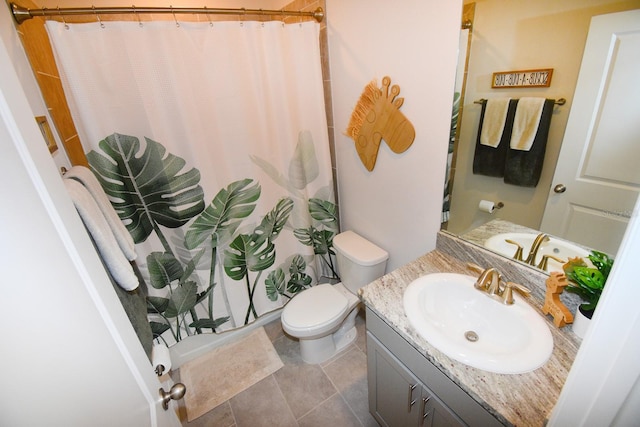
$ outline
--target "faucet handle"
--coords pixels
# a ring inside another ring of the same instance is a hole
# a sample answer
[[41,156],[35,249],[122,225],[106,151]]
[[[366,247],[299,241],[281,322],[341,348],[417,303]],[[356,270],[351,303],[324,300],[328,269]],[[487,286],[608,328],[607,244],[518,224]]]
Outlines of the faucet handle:
[[515,253],[512,258],[518,261],[523,261],[523,247],[517,242],[510,239],[505,239],[505,242],[511,244],[516,245],[517,248]]
[[561,264],[565,264],[567,261],[561,259],[553,255],[549,254],[544,254],[540,262],[537,266],[539,268],[546,271],[548,263],[548,259],[550,258]]
[[512,282],[506,282],[502,296],[503,298],[503,303],[507,305],[511,305],[514,301],[512,293],[514,289],[526,297],[530,295],[531,291],[526,287],[522,285]]
[[468,262],[467,264],[467,268],[477,273],[481,274],[485,269],[474,263]]

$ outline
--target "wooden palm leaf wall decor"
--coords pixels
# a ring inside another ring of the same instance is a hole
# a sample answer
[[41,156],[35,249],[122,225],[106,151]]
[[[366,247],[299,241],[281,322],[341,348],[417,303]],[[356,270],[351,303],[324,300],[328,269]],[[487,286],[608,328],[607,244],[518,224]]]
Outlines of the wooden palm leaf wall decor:
[[399,110],[405,99],[397,97],[400,92],[399,85],[393,85],[389,93],[391,79],[386,75],[382,81],[382,88],[378,88],[375,80],[371,81],[365,88],[353,112],[345,134],[351,137],[355,142],[356,149],[361,160],[367,170],[372,171],[375,165],[380,144],[383,138],[393,152],[402,153],[410,147],[415,137],[415,130],[412,124]]

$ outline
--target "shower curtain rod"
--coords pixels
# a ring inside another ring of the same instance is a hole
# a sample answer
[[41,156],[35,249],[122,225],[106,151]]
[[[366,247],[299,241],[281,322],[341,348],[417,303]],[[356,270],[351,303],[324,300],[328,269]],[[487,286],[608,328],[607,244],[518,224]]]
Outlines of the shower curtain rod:
[[79,8],[31,9],[23,7],[11,2],[10,7],[15,21],[20,24],[29,19],[36,17],[52,17],[70,15],[93,15],[98,16],[108,14],[126,14],[130,13],[137,14],[211,14],[234,15],[268,15],[308,17],[312,17],[318,22],[322,22],[325,14],[322,8],[320,7],[313,11],[292,11],[238,8],[234,9],[230,8],[184,8],[162,7],[135,7],[135,5],[130,7],[93,7],[89,8],[85,7]]

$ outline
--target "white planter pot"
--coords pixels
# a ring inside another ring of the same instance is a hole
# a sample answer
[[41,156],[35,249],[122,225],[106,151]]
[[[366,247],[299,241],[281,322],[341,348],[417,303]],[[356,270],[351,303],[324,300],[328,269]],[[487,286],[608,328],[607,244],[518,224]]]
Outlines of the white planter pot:
[[574,321],[572,325],[572,329],[575,334],[581,338],[584,338],[591,324],[591,319],[588,318],[583,314],[579,308],[576,311],[574,318]]

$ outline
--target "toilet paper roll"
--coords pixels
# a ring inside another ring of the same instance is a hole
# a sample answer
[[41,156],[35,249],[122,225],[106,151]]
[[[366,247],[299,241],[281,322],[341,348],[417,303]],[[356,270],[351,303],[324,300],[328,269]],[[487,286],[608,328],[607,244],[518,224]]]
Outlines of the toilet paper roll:
[[479,204],[479,210],[483,212],[485,212],[491,214],[493,213],[495,209],[495,203],[487,200],[481,200]]
[[171,359],[169,350],[167,346],[163,343],[154,342],[152,347],[151,358],[152,365],[154,370],[158,376],[160,376],[169,372],[171,368]]

